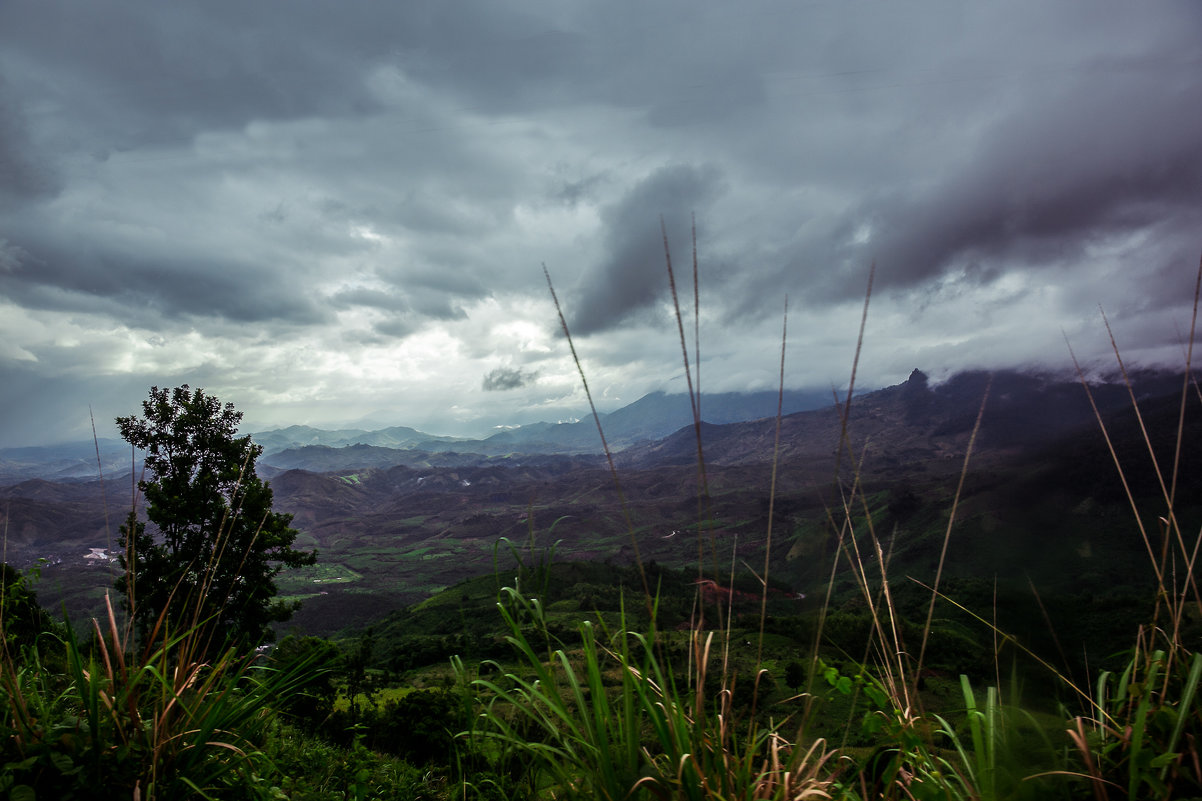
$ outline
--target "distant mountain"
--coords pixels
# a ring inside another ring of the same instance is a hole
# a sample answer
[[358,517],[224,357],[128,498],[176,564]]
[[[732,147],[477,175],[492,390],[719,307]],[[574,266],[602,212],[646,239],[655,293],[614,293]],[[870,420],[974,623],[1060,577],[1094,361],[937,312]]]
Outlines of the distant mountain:
[[311,472],[338,472],[398,466],[417,468],[441,467],[479,466],[489,462],[489,457],[476,453],[461,453],[450,451],[434,451],[412,448],[393,448],[362,444],[339,447],[321,445],[311,445],[279,451],[261,459],[262,464],[281,470],[301,469]]
[[253,440],[264,448],[265,453],[307,446],[323,446],[335,448],[357,445],[367,445],[399,449],[421,448],[427,450],[442,449],[442,446],[461,441],[459,438],[431,435],[405,426],[395,426],[373,431],[353,429],[325,430],[306,426],[295,425],[284,428],[251,434]]
[[[347,430],[327,431],[300,425],[252,435],[265,450],[259,464],[276,470],[303,469],[318,472],[397,466],[459,466],[483,464],[496,457],[524,455],[579,455],[600,454],[602,449],[596,423],[591,417],[574,423],[538,423],[507,430],[479,440],[430,435],[407,427],[393,427],[377,431]],[[694,422],[692,406],[687,395],[655,392],[613,412],[598,416],[612,452],[660,439]],[[778,391],[747,393],[721,393],[702,397],[701,417],[709,424],[721,424],[775,417],[780,399]],[[782,400],[785,414],[821,407],[833,401],[828,393],[815,391],[786,391]]]
[[[258,464],[265,478],[291,468],[327,473],[396,466],[425,467],[482,466],[500,457],[601,454],[596,423],[591,417],[572,423],[537,423],[503,431],[481,440],[434,435],[400,425],[377,430],[347,429],[328,430],[298,425],[250,434],[264,450]],[[971,428],[989,373],[968,371],[934,387],[917,370],[905,384],[859,395],[852,409],[860,430],[877,429],[876,448],[891,440],[894,455],[928,447],[932,437],[964,436]],[[997,442],[1027,446],[1092,420],[1092,412],[1078,383],[1012,371],[994,372],[985,436]],[[599,418],[611,451],[626,452],[625,464],[659,460],[688,464],[696,455],[692,408],[687,395],[655,392]],[[703,395],[701,401],[707,458],[748,463],[763,459],[762,451],[770,448],[779,395],[776,391]],[[59,481],[85,480],[97,477],[96,444],[89,441],[46,447],[0,449],[0,485],[37,478]],[[786,452],[811,457],[835,448],[823,438],[800,435],[815,426],[829,431],[830,419],[838,419],[828,391],[794,390],[784,392],[782,410],[785,416]],[[99,440],[103,475],[128,474],[131,467],[130,448],[120,440]],[[1152,372],[1134,375],[1136,394],[1148,396],[1179,390],[1179,378]],[[1127,404],[1128,389],[1118,383],[1100,385],[1096,391],[1102,410]],[[922,443],[899,441],[924,428],[930,429]],[[811,415],[794,419],[802,411]]]
[[[822,408],[833,404],[834,398],[830,390],[787,390],[782,394],[775,390],[750,393],[723,393],[703,395],[700,399],[700,417],[704,423],[723,424],[775,417],[779,410],[785,415]],[[692,408],[688,395],[657,392],[647,395],[635,402],[612,413],[604,419],[606,427],[620,431],[626,438],[658,439],[694,422]]]
[[[613,451],[623,450],[636,444],[660,439],[695,422],[689,395],[655,392],[613,412],[599,415],[607,443]],[[487,439],[479,450],[484,453],[515,452],[540,453],[600,453],[602,449],[596,422],[590,417],[579,422],[563,424],[541,423],[501,432]],[[701,396],[701,418],[705,423],[722,424],[774,417],[781,402],[777,390],[748,393],[722,393]],[[783,413],[787,414],[820,408],[833,402],[829,391],[787,390],[783,397]]]
[[[1098,426],[1093,407],[1079,382],[1016,371],[970,371],[958,374],[942,384],[931,386],[926,375],[916,369],[905,383],[857,396],[852,403],[848,429],[854,452],[868,446],[878,462],[904,468],[908,463],[962,455],[983,400],[987,398],[976,451],[1002,454],[1038,450],[1080,430],[1095,436]],[[833,406],[783,416],[779,457],[784,462],[810,463],[830,460],[837,450],[841,433],[840,409]],[[702,426],[702,441],[707,464],[748,465],[769,461],[774,448],[775,420],[766,420]],[[1131,391],[1142,399],[1179,396],[1182,376],[1155,372],[1132,375],[1132,390],[1117,382],[1091,386],[1094,403],[1104,417],[1129,410]],[[618,464],[633,467],[696,463],[696,437],[691,425],[659,440],[628,449],[619,457]]]
[[[520,455],[589,455],[603,452],[595,421],[590,417],[571,423],[537,423],[503,431],[481,440],[429,434],[403,425],[371,430],[353,428],[329,430],[299,424],[250,434],[264,450],[258,464],[266,477],[287,469],[304,469],[318,472],[399,465],[420,466],[482,465],[492,458]],[[600,417],[608,444],[614,452],[666,437],[679,429],[693,424],[693,411],[687,395],[656,392]],[[97,442],[83,441],[52,446],[0,449],[0,486],[37,478],[58,481],[97,479]],[[701,400],[701,414],[706,423],[721,424],[773,417],[777,413],[778,393],[774,391],[704,395]],[[100,439],[100,468],[105,476],[140,468],[140,460],[132,461],[130,447],[120,440]],[[827,391],[785,391],[782,410],[788,414],[829,405],[832,398]]]
[[[87,480],[97,479],[102,469],[104,475],[110,476],[120,472],[128,473],[131,467],[132,455],[128,444],[120,440],[102,439],[35,447],[5,448],[0,449],[0,484],[11,484],[36,478],[58,481]],[[98,467],[97,454],[98,449],[100,458]]]
[[[1077,381],[1015,371],[968,371],[935,386],[917,369],[904,384],[858,395],[852,405],[851,423],[857,447],[867,442],[898,468],[911,461],[961,453],[988,385],[989,397],[978,449],[1029,449],[1080,428],[1097,426],[1087,397]],[[483,466],[503,457],[550,455],[596,455],[602,451],[596,422],[591,418],[572,423],[541,423],[503,431],[481,441],[432,436],[403,427],[374,432],[327,432],[297,426],[272,433],[291,441],[304,439],[324,441],[264,454],[259,463],[266,468],[332,472],[398,466],[419,468]],[[633,467],[695,464],[697,456],[692,407],[686,395],[657,392],[599,418],[608,443],[622,465]],[[701,399],[702,437],[706,461],[713,464],[746,465],[766,462],[772,455],[778,397],[776,392],[707,395]],[[838,449],[839,412],[828,393],[792,391],[783,396],[781,459],[792,462],[823,463]],[[1179,391],[1180,377],[1150,372],[1132,376],[1135,394],[1146,397]],[[1120,383],[1095,385],[1095,401],[1103,414],[1129,405],[1129,391]]]

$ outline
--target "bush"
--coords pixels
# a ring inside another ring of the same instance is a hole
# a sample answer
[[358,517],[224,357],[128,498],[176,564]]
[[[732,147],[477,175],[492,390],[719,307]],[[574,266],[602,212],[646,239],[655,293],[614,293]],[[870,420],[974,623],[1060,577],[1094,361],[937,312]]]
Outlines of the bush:
[[454,693],[438,690],[423,690],[408,693],[396,700],[387,701],[368,724],[367,743],[376,750],[396,755],[416,764],[448,764],[453,761],[455,750],[455,735],[467,727],[468,721],[462,698]]

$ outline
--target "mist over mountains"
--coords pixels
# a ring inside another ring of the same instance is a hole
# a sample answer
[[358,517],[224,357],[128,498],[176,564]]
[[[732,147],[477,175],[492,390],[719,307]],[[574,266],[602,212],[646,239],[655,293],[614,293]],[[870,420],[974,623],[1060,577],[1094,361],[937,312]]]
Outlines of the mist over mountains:
[[[294,469],[322,472],[398,466],[443,468],[502,463],[520,456],[551,455],[589,456],[603,453],[596,422],[589,416],[574,422],[538,423],[502,430],[484,439],[435,435],[402,425],[371,430],[356,428],[330,429],[296,425],[250,434],[264,448],[257,467],[266,478]],[[993,382],[985,435],[1000,446],[1025,447],[1077,427],[1095,425],[1087,397],[1078,381],[1015,370],[959,373],[939,385],[931,385],[922,371],[915,370],[909,381],[895,387],[863,393],[852,409],[859,426],[879,429],[884,421],[895,426],[894,437],[921,420],[943,418],[942,428],[969,428],[986,383]],[[693,408],[687,395],[655,392],[615,411],[598,415],[608,445],[626,465],[661,460],[681,463],[696,459]],[[700,398],[700,416],[705,425],[707,457],[717,459],[726,449],[750,462],[762,458],[744,440],[764,436],[754,421],[776,417],[779,402],[786,433],[800,423],[792,418],[800,412],[822,412],[829,418],[838,417],[832,390],[787,390],[705,395]],[[60,482],[82,482],[121,477],[141,470],[140,457],[123,440],[102,439],[45,446],[0,449],[0,486],[35,479]],[[1130,390],[1118,380],[1093,383],[1094,398],[1103,412],[1129,405],[1131,394],[1144,398],[1179,391],[1181,376],[1165,371],[1146,370],[1133,374]],[[877,419],[875,425],[864,416],[876,399],[896,392],[906,393],[909,405],[904,420]],[[811,458],[815,455],[785,437],[785,457]]]
[[[447,466],[479,462],[479,456],[501,456],[516,453],[541,454],[595,454],[603,452],[592,416],[572,423],[539,423],[507,429],[482,439],[434,435],[401,425],[372,430],[356,428],[328,429],[298,425],[250,434],[264,450],[258,466],[265,476],[287,469],[328,470],[398,464]],[[46,446],[0,449],[0,485],[36,478],[57,481],[93,480],[99,475],[111,477],[139,469],[140,462],[122,440],[102,439]],[[655,392],[617,410],[599,415],[610,447],[618,451],[640,442],[662,438],[693,422],[692,406],[687,395]],[[721,393],[702,397],[702,418],[716,424],[747,421],[776,415],[778,404],[778,391],[746,393]],[[779,399],[784,414],[817,408],[832,402],[831,391],[788,390]]]
[[[483,439],[432,434],[402,425],[371,430],[356,428],[328,429],[297,425],[250,434],[264,449],[257,468],[267,478],[292,469],[323,472],[397,466],[443,468],[502,463],[519,456],[552,455],[596,456],[603,452],[596,422],[589,416],[574,422],[542,422],[503,430]],[[963,372],[933,387],[921,371],[915,370],[910,380],[897,387],[862,393],[866,403],[853,404],[853,414],[862,415],[880,393],[904,391],[912,400],[903,422],[912,423],[934,416],[948,416],[942,425],[965,429],[975,417],[975,407],[988,380],[994,385],[985,435],[1016,448],[1094,421],[1086,395],[1077,381],[1020,371]],[[696,458],[692,407],[688,395],[654,392],[612,412],[598,414],[610,451],[624,453],[624,465],[658,459],[684,463]],[[140,457],[123,440],[102,439],[45,446],[0,449],[0,486],[35,479],[59,482],[82,482],[127,476],[141,469]],[[826,416],[837,416],[832,390],[789,390],[703,395],[699,404],[711,459],[729,447],[733,454],[757,452],[742,441],[756,428],[754,421],[776,417],[779,402],[787,431],[798,422],[789,419],[798,413],[825,410]],[[1177,390],[1181,377],[1168,372],[1150,370],[1134,373],[1131,391],[1119,381],[1094,383],[1094,391],[1102,412],[1128,404],[1131,392],[1146,398]]]

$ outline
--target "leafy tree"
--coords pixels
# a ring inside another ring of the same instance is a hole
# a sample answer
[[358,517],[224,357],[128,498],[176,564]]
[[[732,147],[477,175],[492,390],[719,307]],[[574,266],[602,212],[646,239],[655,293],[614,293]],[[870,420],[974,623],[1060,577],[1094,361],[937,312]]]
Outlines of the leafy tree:
[[40,576],[39,568],[35,567],[24,573],[0,561],[0,645],[14,653],[22,646],[32,645],[40,633],[48,631],[55,632],[59,629],[53,620],[41,607],[29,580]]
[[336,677],[342,672],[343,655],[338,646],[328,640],[317,637],[292,634],[280,641],[271,654],[271,665],[285,674],[299,670],[304,678],[297,683],[297,692],[281,706],[282,710],[290,714],[301,727],[310,732],[317,730],[334,711],[334,702],[337,695]]
[[255,461],[263,449],[246,436],[235,436],[242,413],[187,384],[171,390],[152,387],[141,415],[116,418],[123,439],[145,452],[145,473],[150,477],[139,482],[154,534],[132,512],[121,530],[120,562],[125,571],[116,581],[144,638],[162,622],[173,627],[202,625],[217,638],[250,645],[271,639],[270,623],[287,620],[300,604],[277,601],[274,577],[283,568],[314,564],[317,552],[301,552],[291,548],[298,533],[290,527],[291,515],[272,512],[273,492],[255,473]]
[[448,691],[427,689],[409,693],[395,700],[388,701],[378,712],[368,736],[370,746],[376,750],[398,755],[415,764],[426,764],[435,762],[452,763],[455,752],[455,733],[469,726],[469,714],[460,695]]
[[350,700],[350,710],[352,719],[357,720],[359,715],[358,695],[362,693],[370,694],[373,688],[370,674],[366,673],[368,666],[372,663],[375,640],[374,627],[368,627],[354,643],[350,645],[342,660],[347,688],[347,694]]

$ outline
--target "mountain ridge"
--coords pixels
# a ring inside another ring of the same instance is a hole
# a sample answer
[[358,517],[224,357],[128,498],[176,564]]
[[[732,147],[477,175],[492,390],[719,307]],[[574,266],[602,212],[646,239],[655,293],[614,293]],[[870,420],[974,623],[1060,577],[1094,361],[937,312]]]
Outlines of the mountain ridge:
[[[400,424],[372,430],[356,428],[326,429],[298,424],[249,433],[253,440],[265,449],[258,462],[266,474],[299,467],[322,470],[314,461],[320,451],[300,451],[305,448],[341,448],[369,446],[396,451],[387,457],[377,453],[362,466],[378,465],[392,457],[392,464],[420,464],[428,460],[415,454],[476,454],[483,458],[518,454],[599,454],[603,451],[592,416],[570,423],[539,422],[500,431],[487,437],[474,438],[432,434]],[[102,475],[139,470],[140,463],[122,440],[100,439],[47,445],[0,449],[0,486],[35,478],[57,481],[90,481],[98,476],[96,452],[100,448]],[[692,409],[687,394],[652,392],[617,410],[600,414],[611,449],[620,450],[640,442],[659,439],[692,422]],[[726,423],[776,415],[778,392],[717,393],[702,397],[703,414],[710,423]],[[785,390],[783,404],[786,413],[814,407],[830,400],[823,392],[805,390]],[[329,469],[341,469],[344,457],[331,455]],[[446,465],[457,460],[439,457],[433,463]]]
[[[782,416],[778,448],[775,418],[701,426],[707,489],[705,535],[751,565],[761,558],[770,507],[781,539],[773,572],[807,593],[830,576],[811,567],[831,546],[824,522],[836,474],[845,482],[853,475],[872,491],[879,532],[899,532],[895,559],[908,570],[938,556],[929,532],[945,525],[947,488],[955,485],[982,401],[989,392],[964,491],[956,561],[947,568],[962,575],[1013,570],[1015,555],[1034,549],[1129,548],[1130,538],[1120,535],[1112,467],[1080,384],[1029,375],[970,373],[935,386],[917,372],[902,384],[854,397],[848,421],[848,447],[841,455],[842,412],[833,406]],[[498,455],[392,449],[364,444],[339,448],[310,445],[292,449],[294,469],[264,466],[279,511],[294,515],[299,547],[319,549],[324,572],[287,579],[286,592],[308,600],[297,625],[320,628],[335,620],[364,620],[379,610],[419,600],[463,578],[496,569],[498,554],[518,543],[551,541],[563,558],[630,563],[636,544],[644,560],[679,566],[696,559],[699,499],[696,429],[690,424],[661,439],[637,444],[615,454],[618,483],[600,455],[511,453]],[[50,559],[46,580],[59,586],[50,596],[83,606],[112,578],[87,551],[112,545],[116,526],[129,506],[130,474],[82,483],[35,481],[0,488],[10,527],[9,558],[19,565]],[[1121,433],[1119,452],[1144,460],[1125,385],[1093,386],[1092,391],[1110,431]],[[1157,430],[1174,428],[1182,376],[1141,376],[1134,391]],[[1063,508],[1089,510],[1090,502],[1111,504],[1092,518],[1062,515]],[[1102,574],[1112,585],[1127,580],[1108,563]],[[1052,525],[1070,526],[1059,539],[1045,535]],[[1186,431],[1191,446],[1199,435],[1195,425]],[[1197,477],[1185,476],[1183,487],[1196,487]]]

